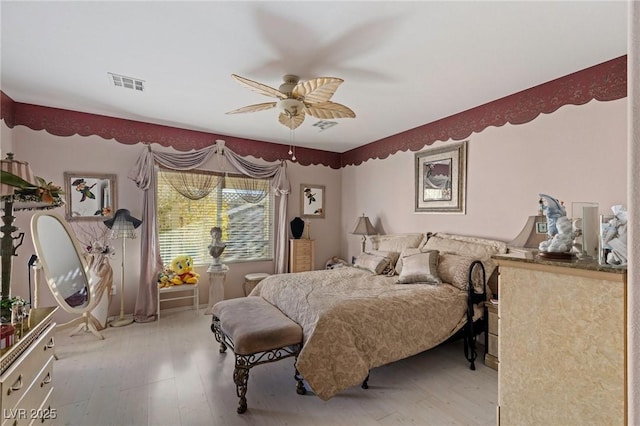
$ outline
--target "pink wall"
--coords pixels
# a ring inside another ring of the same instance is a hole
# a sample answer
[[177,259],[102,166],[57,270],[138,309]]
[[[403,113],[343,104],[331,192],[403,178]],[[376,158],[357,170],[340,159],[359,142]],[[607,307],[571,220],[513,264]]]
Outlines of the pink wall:
[[[467,214],[414,214],[414,152],[397,152],[383,160],[373,159],[356,166],[348,166],[338,170],[322,165],[305,166],[289,162],[288,173],[292,189],[288,211],[288,220],[300,214],[300,183],[308,183],[326,185],[326,219],[311,219],[311,237],[316,239],[316,267],[320,268],[328,258],[337,255],[347,259],[360,252],[360,237],[350,234],[359,216],[365,212],[381,233],[440,231],[495,238],[508,241],[517,235],[527,216],[537,213],[538,192],[544,192],[564,200],[570,213],[571,201],[594,201],[599,203],[601,212],[606,213],[613,204],[626,204],[626,144],[627,98],[608,102],[593,101],[581,106],[566,105],[550,115],[542,115],[527,124],[492,127],[468,137]],[[126,176],[142,148],[141,144],[127,145],[95,136],[55,136],[43,131],[35,131],[19,125],[10,130],[2,124],[2,148],[4,153],[12,145],[18,159],[29,161],[36,173],[50,181],[61,182],[63,171],[109,173],[118,174],[119,206],[129,208],[134,215],[141,216],[141,193]],[[26,263],[33,250],[30,238],[28,212],[17,212],[17,225],[28,234],[14,261],[15,294],[26,294]],[[228,296],[241,296],[243,275],[250,272],[273,272],[273,262],[232,264],[228,279]],[[129,241],[127,253],[132,257],[127,261],[126,312],[132,311],[136,295],[139,241]],[[53,299],[45,288],[43,302],[54,304]],[[113,261],[117,280],[120,261],[117,256]],[[201,289],[202,300],[206,300],[208,282]],[[206,266],[197,269],[206,279]],[[117,313],[118,303],[112,305],[112,313]],[[59,208],[57,212],[64,216],[64,208]],[[169,150],[154,144],[154,149]],[[433,147],[442,146],[444,142],[437,142]]]
[[[599,202],[601,213],[607,213],[614,204],[626,204],[627,98],[608,102],[592,101],[582,106],[566,105],[550,115],[541,115],[531,122],[519,125],[506,124],[502,127],[490,127],[481,132],[468,137],[467,174],[467,214],[434,214],[414,213],[414,152],[399,152],[383,160],[369,160],[358,166],[348,166],[343,169],[342,182],[342,253],[349,257],[360,252],[359,238],[348,234],[358,215],[366,213],[381,233],[416,232],[450,232],[510,241],[520,232],[527,216],[537,214],[538,193],[546,193],[564,201],[570,215],[572,202],[590,201]],[[438,142],[427,148],[443,146],[444,142]]]
[[[35,131],[20,125],[9,130],[2,121],[2,153],[10,149],[9,141],[17,159],[29,162],[35,174],[55,183],[62,183],[64,171],[77,172],[112,173],[117,175],[118,208],[129,208],[134,216],[140,218],[142,209],[142,193],[127,176],[144,146],[140,144],[128,145],[96,136],[85,137],[77,135],[63,137],[51,135],[45,131]],[[327,166],[303,166],[289,162],[287,170],[292,189],[289,201],[288,220],[300,215],[300,183],[326,185],[326,214],[324,219],[311,219],[310,236],[316,240],[315,266],[321,268],[327,259],[339,253],[341,209],[341,171]],[[17,211],[16,224],[25,234],[24,244],[19,249],[13,263],[12,294],[28,297],[27,261],[34,251],[29,227],[32,214],[27,211]],[[139,279],[140,240],[127,240],[127,251],[125,287],[125,312],[129,313],[133,311]],[[230,271],[227,276],[227,297],[238,297],[242,295],[243,275],[253,272],[274,273],[273,262],[230,263]],[[202,275],[200,291],[201,302],[205,303],[208,298],[208,276],[206,272],[208,265],[202,265],[195,270]],[[55,301],[45,283],[41,282],[41,306],[55,305]],[[118,252],[111,262],[114,272],[114,283],[119,291],[121,261]],[[112,316],[119,313],[119,293],[112,302],[110,309]],[[69,318],[66,314],[58,312],[58,322]],[[64,217],[64,207],[51,210]],[[152,144],[153,150],[172,150]],[[264,162],[251,156],[247,159],[257,162]],[[215,159],[206,167],[215,168]]]

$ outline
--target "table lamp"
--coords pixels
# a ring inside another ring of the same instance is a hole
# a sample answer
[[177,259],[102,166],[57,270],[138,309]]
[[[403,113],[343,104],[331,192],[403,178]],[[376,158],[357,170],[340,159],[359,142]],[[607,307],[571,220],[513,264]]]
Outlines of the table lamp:
[[363,216],[359,217],[355,228],[352,234],[357,235],[362,235],[362,252],[366,251],[365,250],[366,236],[369,235],[374,235],[378,233],[375,228],[371,223],[368,217],[366,217],[363,212]]

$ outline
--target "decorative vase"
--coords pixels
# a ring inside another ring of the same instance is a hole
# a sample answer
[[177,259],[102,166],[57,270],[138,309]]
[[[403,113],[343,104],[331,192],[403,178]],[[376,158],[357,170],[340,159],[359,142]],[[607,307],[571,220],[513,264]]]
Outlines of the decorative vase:
[[295,217],[290,223],[292,235],[293,235],[294,239],[300,239],[302,235],[304,230],[305,224],[304,220],[299,217]]

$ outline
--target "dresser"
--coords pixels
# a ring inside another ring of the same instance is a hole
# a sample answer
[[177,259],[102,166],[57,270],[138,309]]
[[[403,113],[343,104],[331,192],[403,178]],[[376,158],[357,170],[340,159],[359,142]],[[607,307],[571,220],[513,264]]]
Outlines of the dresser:
[[315,240],[309,239],[290,239],[289,264],[289,272],[302,272],[314,270],[314,262],[315,250],[314,246]]
[[488,302],[486,307],[487,311],[487,329],[485,345],[486,350],[485,357],[485,364],[495,370],[498,370],[498,359],[499,361],[498,350],[499,347],[498,342],[499,333],[498,328],[498,306]]
[[626,363],[626,270],[601,267],[595,262],[569,261],[551,261],[538,259],[513,259],[506,256],[495,256],[499,269],[499,281],[500,297],[498,315],[499,367],[498,424],[505,425],[544,424],[627,424]]
[[56,417],[56,409],[50,406],[53,388],[54,336],[54,328],[53,315],[58,308],[54,307],[32,309],[28,318],[24,320],[22,325],[16,325],[17,331],[15,341],[10,347],[2,349],[0,364],[1,371],[0,376],[0,412],[2,416],[0,423],[2,426],[51,424]]

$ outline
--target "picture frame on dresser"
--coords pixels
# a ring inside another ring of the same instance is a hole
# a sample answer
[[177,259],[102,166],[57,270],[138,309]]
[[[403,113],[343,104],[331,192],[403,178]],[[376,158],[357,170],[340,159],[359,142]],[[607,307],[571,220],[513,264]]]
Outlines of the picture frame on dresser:
[[304,184],[300,184],[300,205],[301,217],[312,218],[325,218],[325,198],[326,194],[324,185]]
[[466,204],[466,163],[467,141],[455,143],[448,143],[441,147],[428,149],[414,154],[415,162],[415,201],[414,212],[419,213],[454,213],[465,214]]
[[113,218],[117,207],[117,199],[116,174],[105,174],[70,172],[63,172],[64,188],[66,200],[65,211],[65,219],[68,221],[102,221]]

